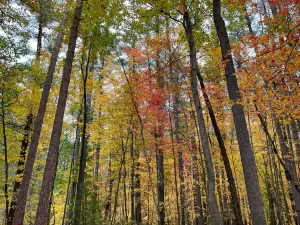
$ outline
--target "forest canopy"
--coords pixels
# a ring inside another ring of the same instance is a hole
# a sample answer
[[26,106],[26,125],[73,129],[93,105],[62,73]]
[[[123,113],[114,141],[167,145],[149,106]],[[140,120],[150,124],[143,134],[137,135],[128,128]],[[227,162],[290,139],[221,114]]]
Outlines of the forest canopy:
[[300,0],[166,0],[1,0],[0,6],[0,225],[119,225],[174,225],[300,225],[300,220],[300,69]]

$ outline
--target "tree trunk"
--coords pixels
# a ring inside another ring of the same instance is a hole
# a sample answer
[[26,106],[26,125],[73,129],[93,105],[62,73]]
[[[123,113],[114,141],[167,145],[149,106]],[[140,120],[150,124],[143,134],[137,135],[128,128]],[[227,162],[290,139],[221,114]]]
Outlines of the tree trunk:
[[208,182],[208,197],[207,201],[211,224],[216,225],[221,224],[221,220],[216,199],[215,190],[215,177],[213,164],[208,143],[208,137],[206,132],[206,128],[203,115],[202,108],[199,98],[197,83],[197,70],[198,70],[197,66],[196,51],[193,37],[191,20],[190,20],[188,11],[184,12],[185,29],[188,39],[190,51],[191,73],[191,86],[193,97],[195,108],[196,108],[197,118],[201,139],[202,145],[202,149],[204,154],[207,172]]
[[229,189],[231,194],[231,198],[232,206],[234,212],[236,225],[242,225],[243,223],[239,200],[233,175],[226,149],[224,141],[220,130],[211,104],[208,96],[206,92],[205,85],[202,77],[197,67],[197,76],[200,83],[201,88],[206,104],[211,120],[213,127],[221,152],[222,159],[223,161],[227,176],[229,185]]
[[[74,225],[78,225],[80,224],[81,206],[82,199],[84,192],[84,186],[85,174],[86,162],[88,151],[88,145],[89,135],[87,132],[87,125],[90,123],[91,119],[91,93],[87,91],[87,81],[89,77],[89,75],[88,77],[89,72],[93,72],[93,66],[94,68],[93,64],[89,70],[90,55],[90,51],[89,49],[85,71],[83,70],[83,66],[81,66],[82,70],[83,88],[83,118],[82,139],[81,150],[79,168],[79,173],[77,185],[77,189],[75,203]],[[83,61],[82,64],[84,63]]]
[[[177,149],[178,165],[178,169],[180,184],[180,196],[181,216],[181,224],[184,225],[185,225],[186,219],[186,205],[185,186],[184,172],[184,168],[183,164],[184,164],[182,155],[182,151],[179,149],[178,151]],[[174,104],[174,111],[173,115],[174,119],[175,137],[176,145],[180,145],[179,130],[179,94],[177,91],[173,98]],[[178,82],[178,77],[176,78],[177,82]]]
[[112,154],[110,153],[108,173],[108,194],[106,199],[105,208],[105,217],[104,219],[107,224],[109,220],[110,222],[111,216],[111,202],[113,186],[114,182],[114,178],[112,176],[111,162],[112,160]]
[[[32,173],[40,136],[48,99],[49,94],[51,87],[53,76],[55,69],[58,57],[59,52],[62,42],[64,34],[63,29],[61,29],[57,36],[52,53],[49,66],[48,68],[47,75],[45,80],[37,115],[34,124],[33,131],[29,148],[27,158],[21,183],[20,190],[18,194],[16,203],[15,212],[11,212],[13,216],[13,225],[17,225],[22,224],[24,217],[28,191]],[[64,27],[67,21],[68,15],[68,11],[66,11],[62,22],[61,27]]]
[[[166,210],[165,203],[165,189],[164,166],[164,154],[163,149],[162,140],[164,136],[164,123],[163,118],[157,116],[156,118],[155,139],[156,156],[157,176],[157,184],[158,206],[158,225],[164,225],[165,223]],[[157,58],[156,63],[156,82],[157,80],[159,90],[164,90],[164,78],[162,73],[161,72],[161,68],[159,60],[160,56],[158,51],[156,54]],[[160,103],[159,105],[156,105],[160,111],[164,111],[164,103]],[[158,33],[158,31],[155,32]]]
[[298,132],[296,123],[294,119],[292,118],[291,122],[290,123],[291,131],[293,139],[296,149],[296,162],[298,166],[300,163],[300,147],[299,132]]
[[281,127],[281,126],[280,122],[276,119],[275,118],[275,123],[276,131],[278,135],[281,149],[283,158],[284,158],[285,164],[289,173],[292,179],[288,181],[291,189],[291,193],[292,195],[291,199],[293,199],[294,203],[297,222],[299,222],[300,210],[300,194],[299,192],[293,184],[294,181],[296,181],[296,170],[295,165],[292,159],[291,152],[290,152],[288,147],[285,142],[287,138]]
[[66,225],[70,225],[73,223],[74,211],[73,213],[74,207],[74,202],[76,193],[77,181],[78,175],[77,177],[78,169],[78,159],[80,144],[80,131],[79,124],[77,123],[81,122],[82,119],[81,118],[82,109],[79,110],[77,121],[76,136],[74,146],[74,159],[72,168],[71,172],[72,182],[70,195],[68,198],[68,211],[66,217]]
[[[69,218],[70,218],[69,213],[73,206],[73,204],[69,204],[72,202],[75,195],[76,188],[76,184],[75,187],[74,194],[72,197],[73,189],[73,179],[75,167],[77,160],[78,155],[79,145],[78,146],[80,140],[79,133],[79,125],[77,124],[76,129],[75,140],[72,157],[72,160],[70,164],[70,169],[68,182],[66,198],[64,207],[64,211],[62,225],[68,224],[68,220],[66,224],[65,221],[65,220]],[[78,123],[80,119],[80,116],[78,116],[77,123]],[[67,211],[67,206],[70,205],[68,210]],[[71,192],[70,191],[70,187],[72,187]]]
[[7,141],[6,130],[5,113],[3,95],[3,91],[2,89],[2,94],[1,98],[2,98],[1,102],[2,102],[1,106],[2,110],[2,116],[1,114],[2,120],[2,129],[3,137],[4,153],[5,171],[4,187],[5,203],[5,221],[7,225],[9,221],[9,209],[8,190],[8,166],[9,168],[8,161],[8,150]]
[[14,183],[12,200],[11,201],[9,211],[8,225],[12,225],[12,220],[14,215],[17,201],[18,193],[21,185],[21,181],[24,170],[24,164],[25,164],[27,148],[29,143],[29,138],[33,120],[33,114],[31,113],[27,116],[26,123],[24,129],[24,135],[22,140],[21,149],[17,166],[16,178]]
[[81,14],[82,10],[83,0],[77,0],[75,12],[71,29],[70,33],[70,37],[69,41],[67,54],[64,67],[58,102],[52,132],[50,142],[49,150],[46,163],[41,191],[39,201],[37,212],[36,220],[35,225],[44,225],[47,221],[48,216],[49,199],[55,171],[56,165],[56,160],[59,148],[60,138],[62,130],[63,120],[64,115],[70,80],[70,76],[74,57],[74,51],[76,46],[76,42],[78,33]]
[[230,100],[233,100],[232,110],[236,131],[240,152],[244,175],[245,179],[246,187],[248,198],[253,224],[258,225],[266,225],[266,221],[263,207],[263,203],[260,190],[258,177],[257,170],[255,162],[254,154],[251,147],[243,106],[236,102],[240,99],[239,90],[235,74],[235,70],[232,57],[230,53],[231,49],[225,23],[221,15],[221,5],[220,0],[213,0],[213,13],[214,21],[220,43],[223,59],[225,63],[226,61],[225,68],[226,78],[228,91]]
[[204,225],[204,221],[201,196],[200,184],[198,166],[198,160],[196,152],[196,145],[195,140],[196,139],[192,138],[192,152],[193,170],[192,168],[193,174],[193,186],[195,198],[194,203],[194,208],[196,216],[195,219],[195,225]]
[[156,135],[155,139],[156,139],[156,154],[157,174],[157,184],[158,204],[158,224],[160,225],[164,225],[165,223],[165,199],[164,192],[165,188],[164,183],[164,157],[162,147],[161,145],[157,143],[158,142],[160,142],[161,137],[162,139],[161,135],[154,134]]
[[131,213],[131,222],[134,223],[135,219],[135,212],[134,195],[134,181],[135,171],[134,166],[135,168],[134,151],[134,138],[133,129],[130,130],[131,138],[130,155],[131,160],[131,164],[130,181],[130,199],[131,205],[130,203]]
[[135,170],[135,177],[134,181],[135,181],[134,189],[135,209],[135,221],[137,225],[141,225],[142,223],[142,214],[141,197],[141,193],[140,174],[140,163],[139,161],[140,153],[138,149],[135,149]]

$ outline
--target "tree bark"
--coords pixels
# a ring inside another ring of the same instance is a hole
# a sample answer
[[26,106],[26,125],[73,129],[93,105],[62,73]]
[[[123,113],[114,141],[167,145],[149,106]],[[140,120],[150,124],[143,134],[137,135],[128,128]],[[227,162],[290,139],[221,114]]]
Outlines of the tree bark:
[[130,130],[131,139],[130,152],[131,164],[130,181],[130,199],[131,205],[130,203],[131,213],[131,222],[134,223],[135,219],[135,212],[134,195],[134,181],[135,171],[134,166],[135,168],[134,150],[134,136],[133,129]]
[[210,117],[216,137],[221,151],[221,154],[228,180],[230,193],[231,193],[231,197],[232,207],[234,212],[236,225],[242,225],[243,223],[239,200],[233,175],[226,149],[224,141],[220,130],[217,121],[211,104],[208,96],[206,92],[206,90],[204,82],[199,70],[197,68],[197,76],[200,83],[201,88],[206,104]]
[[[75,141],[73,149],[72,160],[70,164],[70,169],[68,182],[66,198],[65,202],[64,211],[62,222],[62,225],[68,224],[69,221],[66,221],[67,218],[67,220],[72,217],[70,216],[69,215],[70,210],[72,210],[73,204],[71,204],[75,195],[76,188],[76,184],[74,190],[73,189],[73,185],[74,179],[73,181],[74,171],[75,170],[74,168],[76,164],[78,155],[79,145],[78,145],[80,140],[79,133],[79,127],[77,123],[77,125],[76,128]],[[77,122],[78,123],[79,122],[80,118],[79,117],[81,116],[78,116]],[[69,204],[69,208],[67,211],[67,207]],[[72,195],[73,191],[75,193]],[[72,187],[71,191],[70,188],[70,187]]]
[[70,33],[70,35],[67,54],[64,67],[58,102],[52,131],[48,155],[47,157],[43,180],[39,201],[37,212],[36,220],[35,225],[44,225],[47,221],[48,216],[49,199],[55,171],[56,165],[56,160],[59,148],[60,138],[62,130],[63,120],[68,93],[68,89],[70,81],[70,75],[72,70],[72,66],[74,58],[74,50],[75,50],[79,27],[82,10],[83,0],[77,0],[75,12]]
[[135,211],[135,221],[137,225],[141,225],[142,223],[142,213],[141,196],[141,192],[140,173],[140,163],[139,161],[140,153],[138,149],[135,149],[134,153],[135,155],[135,176],[134,180],[135,184],[134,187],[135,191],[134,189]]
[[[84,65],[81,66],[82,70],[83,88],[83,118],[82,139],[81,150],[79,168],[79,173],[77,185],[77,189],[75,203],[74,225],[78,225],[80,224],[81,206],[82,199],[84,192],[84,186],[85,174],[86,162],[88,150],[88,145],[89,135],[87,131],[87,125],[90,123],[91,119],[91,94],[87,89],[87,81],[89,77],[89,75],[88,77],[89,72],[93,72],[94,67],[93,64],[89,70],[90,58],[90,50],[89,50],[86,64],[85,69],[84,71],[83,66]],[[83,61],[82,64],[84,63]]]
[[[43,89],[39,107],[38,112],[35,121],[27,158],[21,183],[20,190],[18,194],[16,203],[15,212],[11,212],[13,219],[12,225],[17,225],[22,224],[24,217],[28,191],[32,173],[40,136],[48,99],[49,94],[51,87],[53,76],[55,69],[58,57],[59,52],[62,42],[64,34],[63,29],[61,29],[57,36],[52,53]],[[67,21],[68,15],[68,11],[66,11],[62,22],[61,27],[64,27]]]
[[1,103],[2,101],[1,107],[2,113],[1,118],[2,116],[2,129],[3,137],[4,153],[5,171],[4,187],[5,203],[5,223],[8,224],[9,220],[9,209],[8,190],[8,166],[9,168],[8,161],[8,150],[7,141],[6,130],[5,113],[3,95],[3,91],[2,89],[2,94],[1,99],[2,97]]
[[215,177],[213,164],[211,155],[208,143],[208,137],[206,132],[206,128],[201,105],[199,98],[197,83],[197,72],[198,68],[196,56],[196,51],[193,37],[191,20],[190,20],[188,11],[184,12],[185,30],[187,36],[190,50],[191,74],[191,86],[194,103],[197,115],[197,119],[201,138],[202,145],[202,149],[204,154],[207,172],[208,182],[208,197],[207,201],[208,205],[208,212],[209,210],[211,224],[217,225],[221,224],[221,220],[216,199],[215,190]]
[[255,162],[254,154],[251,147],[245,116],[244,110],[242,105],[237,102],[240,98],[239,89],[236,78],[235,74],[235,70],[232,57],[230,53],[231,49],[225,23],[221,15],[221,5],[220,0],[213,0],[213,16],[215,25],[220,43],[222,54],[223,60],[225,63],[225,71],[228,91],[230,100],[233,100],[232,110],[236,132],[239,146],[245,181],[251,215],[253,224],[260,225],[266,225],[266,219],[264,214],[263,203],[260,190],[258,177],[257,170]]
[[73,164],[71,172],[72,181],[71,188],[70,196],[68,196],[68,209],[66,217],[66,225],[70,225],[73,223],[74,207],[74,203],[76,192],[77,183],[78,175],[77,177],[78,169],[78,160],[80,144],[81,140],[80,139],[80,130],[79,123],[82,122],[81,113],[82,115],[82,106],[80,106],[80,109],[78,113],[77,124],[75,140],[74,147],[74,157]]
[[13,189],[12,198],[10,205],[8,219],[8,223],[6,224],[10,225],[12,224],[12,220],[14,215],[17,202],[18,193],[21,185],[21,181],[24,170],[24,166],[26,159],[27,148],[29,143],[29,138],[32,125],[33,121],[33,114],[31,113],[27,116],[26,123],[24,129],[24,135],[22,140],[21,149],[17,166],[16,176]]
[[300,162],[300,147],[299,132],[298,132],[296,123],[294,119],[292,118],[291,122],[290,123],[291,131],[293,139],[296,149],[296,162],[299,166]]
[[[178,164],[178,169],[180,185],[180,197],[181,217],[181,225],[185,225],[186,219],[186,204],[185,187],[184,170],[182,152],[179,148],[179,150],[177,150]],[[179,94],[180,93],[176,92],[173,99],[174,103],[174,107],[173,105],[174,111],[173,115],[174,119],[175,137],[176,145],[180,145],[179,128]],[[176,78],[177,82],[178,82],[178,77]]]
[[113,186],[114,182],[114,178],[112,176],[111,162],[112,160],[112,155],[111,152],[109,158],[108,179],[108,194],[106,198],[105,209],[105,215],[104,219],[106,222],[110,221],[111,217],[111,202]]
[[193,174],[193,186],[195,198],[194,203],[194,208],[196,216],[195,219],[195,225],[204,225],[204,218],[203,213],[201,196],[200,183],[198,165],[198,160],[196,152],[196,143],[194,138],[192,138],[192,158],[193,164],[192,168]]
[[291,177],[291,180],[288,180],[291,191],[292,196],[291,199],[293,199],[294,203],[297,222],[299,222],[300,210],[300,194],[299,192],[293,184],[294,181],[296,181],[296,170],[295,165],[292,159],[291,152],[290,152],[288,147],[285,142],[287,141],[287,138],[285,133],[284,133],[280,123],[277,119],[275,119],[275,123],[276,131],[278,135],[280,144],[281,151],[285,162],[285,165],[287,168]]

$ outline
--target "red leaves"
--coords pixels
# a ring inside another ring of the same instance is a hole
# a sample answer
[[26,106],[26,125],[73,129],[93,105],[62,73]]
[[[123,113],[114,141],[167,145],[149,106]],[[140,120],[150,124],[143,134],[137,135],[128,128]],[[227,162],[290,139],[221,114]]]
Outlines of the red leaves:
[[270,7],[274,7],[278,6],[278,0],[269,0]]
[[281,5],[282,4],[287,3],[289,5],[295,4],[299,4],[300,2],[300,0],[293,0],[285,1],[285,2],[281,0],[269,0],[270,7],[277,7]]

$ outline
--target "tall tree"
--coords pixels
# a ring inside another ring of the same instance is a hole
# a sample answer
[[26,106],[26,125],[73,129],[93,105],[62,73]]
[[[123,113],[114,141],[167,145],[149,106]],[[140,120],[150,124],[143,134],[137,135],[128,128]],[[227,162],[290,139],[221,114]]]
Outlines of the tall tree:
[[40,195],[35,224],[37,225],[41,225],[45,224],[48,218],[48,211],[51,188],[53,184],[54,180],[54,176],[56,165],[56,159],[58,154],[60,139],[61,134],[64,114],[68,93],[68,89],[70,81],[70,75],[72,70],[72,66],[74,58],[76,43],[79,28],[81,13],[82,15],[83,1],[81,0],[77,0],[76,5],[72,26],[70,32],[68,48],[67,54],[64,67],[63,72],[58,101],[52,132],[50,141],[49,150],[45,167],[42,186],[41,190]]
[[86,163],[88,151],[88,145],[89,135],[87,129],[87,127],[91,120],[91,94],[87,87],[87,82],[90,78],[88,73],[92,73],[94,69],[94,64],[90,64],[91,56],[91,51],[90,46],[85,60],[84,54],[82,57],[81,67],[81,71],[83,83],[83,121],[81,151],[80,156],[79,171],[76,196],[75,204],[74,225],[80,225],[81,205],[82,199],[84,192],[84,183]]
[[191,70],[190,74],[191,78],[191,86],[193,98],[194,103],[197,116],[197,120],[199,128],[201,138],[202,148],[204,154],[207,172],[208,180],[208,206],[210,218],[212,224],[221,224],[221,220],[216,199],[215,190],[215,176],[213,164],[209,146],[208,139],[205,122],[204,120],[203,111],[199,97],[197,77],[197,73],[198,67],[196,56],[196,50],[195,48],[191,22],[187,8],[185,6],[184,16],[185,31],[188,38],[189,47],[190,51],[190,64]]
[[239,89],[237,81],[235,74],[235,70],[231,53],[230,52],[231,49],[229,39],[226,28],[225,23],[221,15],[221,4],[220,0],[213,0],[213,16],[215,25],[220,43],[223,60],[225,64],[225,69],[227,85],[230,100],[233,102],[232,109],[233,116],[240,152],[246,186],[249,204],[253,223],[259,225],[266,225],[266,219],[264,214],[263,203],[261,195],[258,177],[257,170],[255,162],[254,154],[251,147],[248,130],[245,117],[243,106],[239,103],[240,97]]
[[[14,216],[17,207],[17,212],[20,222],[22,217],[24,217],[27,195],[31,178],[32,172],[37,150],[41,132],[41,130],[45,114],[50,90],[57,61],[60,48],[62,44],[64,33],[64,29],[63,29],[66,24],[68,17],[68,10],[66,10],[61,23],[59,32],[57,35],[55,43],[53,48],[49,66],[46,78],[44,84],[43,90],[37,115],[35,119],[34,126],[27,158],[29,158],[25,163],[26,155],[26,151],[29,141],[29,133],[31,129],[32,120],[33,115],[31,113],[27,118],[26,125],[24,129],[25,133],[22,142],[20,157],[17,168],[16,177],[17,177],[14,184],[12,200],[10,205],[9,216],[9,224],[12,224],[12,220]],[[21,177],[22,181],[18,178]]]

